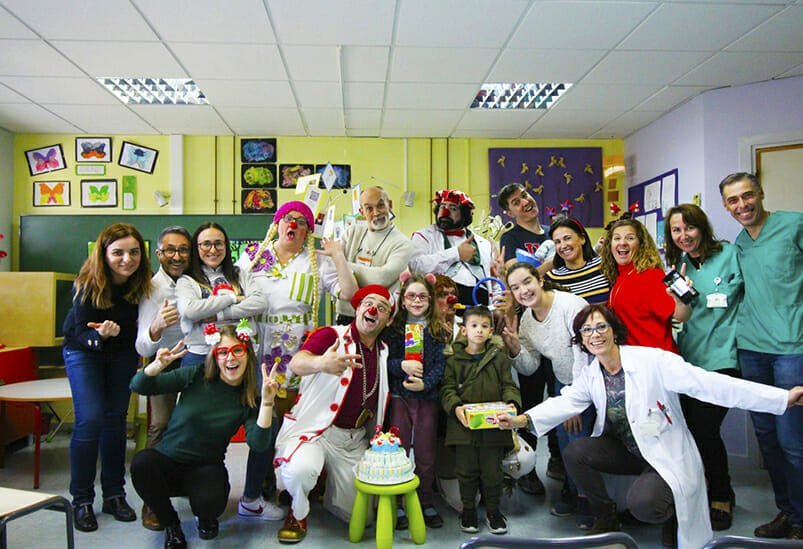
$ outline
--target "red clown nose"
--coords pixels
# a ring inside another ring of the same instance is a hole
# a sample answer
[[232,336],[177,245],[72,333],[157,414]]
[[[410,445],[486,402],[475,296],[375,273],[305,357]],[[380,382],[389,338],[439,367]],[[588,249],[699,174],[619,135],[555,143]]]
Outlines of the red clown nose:
[[373,316],[378,314],[378,310],[376,306],[372,306],[367,309],[367,313]]
[[293,220],[288,223],[288,228],[292,230],[296,230],[298,227],[297,221]]
[[449,295],[446,299],[446,303],[449,305],[451,305],[455,304],[458,300],[457,296],[453,295]]

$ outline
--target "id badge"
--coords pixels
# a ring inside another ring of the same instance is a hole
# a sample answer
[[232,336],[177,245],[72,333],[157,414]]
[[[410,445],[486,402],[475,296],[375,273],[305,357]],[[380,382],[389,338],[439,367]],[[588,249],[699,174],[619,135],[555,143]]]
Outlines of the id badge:
[[706,296],[707,300],[707,308],[728,308],[727,295],[722,293],[716,293],[709,294]]
[[370,267],[372,262],[372,258],[371,257],[358,255],[356,258],[356,262],[361,265]]

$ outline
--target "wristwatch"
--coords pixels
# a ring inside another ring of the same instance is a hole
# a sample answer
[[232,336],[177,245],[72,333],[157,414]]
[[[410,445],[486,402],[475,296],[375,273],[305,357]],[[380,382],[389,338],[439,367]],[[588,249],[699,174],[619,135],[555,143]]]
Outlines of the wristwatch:
[[526,430],[531,432],[535,432],[535,430],[533,422],[531,416],[525,414],[526,419],[527,417],[527,422],[525,428]]

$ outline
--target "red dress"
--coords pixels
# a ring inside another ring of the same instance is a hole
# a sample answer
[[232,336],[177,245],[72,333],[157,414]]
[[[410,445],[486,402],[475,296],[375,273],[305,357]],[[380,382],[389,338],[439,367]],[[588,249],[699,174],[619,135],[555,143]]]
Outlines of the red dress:
[[675,309],[675,300],[666,293],[666,287],[663,282],[664,272],[658,268],[650,268],[643,272],[637,272],[634,265],[631,263],[625,266],[618,265],[618,276],[611,290],[609,305],[626,327],[628,336],[625,344],[659,348],[679,354],[679,350],[672,336],[671,319]]

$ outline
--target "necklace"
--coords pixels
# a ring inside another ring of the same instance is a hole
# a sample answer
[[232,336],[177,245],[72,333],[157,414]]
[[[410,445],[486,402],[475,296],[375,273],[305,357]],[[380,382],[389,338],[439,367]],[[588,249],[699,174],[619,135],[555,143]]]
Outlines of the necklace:
[[363,243],[366,237],[369,232],[382,232],[380,231],[370,231],[370,229],[366,230],[363,234],[360,240],[356,251],[356,255],[357,255],[364,251],[370,258],[371,264],[374,257],[389,236],[393,226],[388,225],[387,230],[384,236],[375,249],[371,250],[363,250]]
[[379,371],[377,370],[375,378],[370,391],[367,388],[367,364],[365,360],[362,343],[357,341],[358,350],[363,364],[362,373],[362,409],[355,422],[355,428],[360,428],[374,415],[373,411],[367,409],[366,404],[367,400],[375,393],[378,387],[379,377]]

